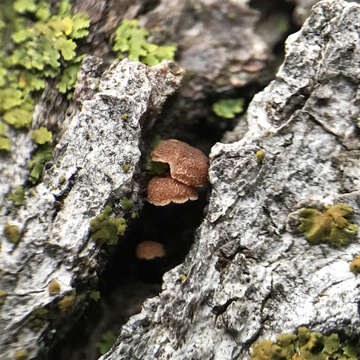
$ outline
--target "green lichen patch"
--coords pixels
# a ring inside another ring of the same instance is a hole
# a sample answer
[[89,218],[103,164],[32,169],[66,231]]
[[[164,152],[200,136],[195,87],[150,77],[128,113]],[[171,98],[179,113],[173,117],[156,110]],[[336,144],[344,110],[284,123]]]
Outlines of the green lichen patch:
[[9,139],[5,137],[1,136],[0,137],[0,151],[4,151],[8,152],[11,151],[11,144]]
[[300,220],[301,224],[298,228],[299,231],[303,232],[305,237],[311,244],[328,243],[336,247],[339,247],[347,244],[356,236],[358,229],[358,225],[349,223],[349,221],[345,218],[352,214],[353,210],[348,204],[339,203],[332,206],[326,206],[324,211],[321,212],[312,208],[304,208],[300,210]]
[[360,254],[356,255],[350,265],[350,271],[354,272],[355,273],[360,273]]
[[49,311],[45,308],[41,307],[38,307],[34,309],[34,310],[28,318],[27,323],[27,327],[29,328],[35,332],[39,332],[45,326],[48,321],[49,317]]
[[52,296],[54,296],[60,293],[61,288],[59,282],[55,280],[52,280],[49,285],[48,288],[49,294]]
[[108,331],[104,333],[102,337],[102,341],[96,343],[96,347],[98,348],[100,354],[102,355],[109,351],[112,347],[115,342],[116,338],[112,331]]
[[71,9],[70,0],[60,0],[54,7],[44,0],[19,0],[15,1],[5,0],[0,6],[0,114],[7,123],[16,128],[30,127],[32,120],[32,114],[34,106],[34,98],[40,90],[44,89],[48,79],[55,78],[61,79],[57,86],[63,94],[73,87],[76,77],[74,73],[78,70],[77,40],[86,36],[90,22],[86,14],[80,13],[73,15]]
[[263,162],[261,161],[263,161],[265,157],[265,153],[264,150],[258,150],[256,153],[256,162],[259,164]]
[[26,360],[28,359],[28,355],[26,351],[22,349],[20,349],[16,351],[14,357],[15,360]]
[[140,61],[150,66],[156,65],[165,59],[173,60],[176,49],[176,45],[163,46],[159,46],[148,42],[147,39],[149,35],[148,30],[139,26],[138,20],[122,20],[118,28],[116,29],[113,48],[114,51],[119,53],[119,57],[120,59],[127,55],[130,60],[136,61]]
[[95,218],[91,220],[90,225],[90,229],[91,237],[100,245],[105,243],[109,245],[113,245],[117,244],[118,236],[124,235],[126,228],[126,222],[124,218],[120,217],[116,218],[111,216],[112,212],[112,208],[110,206],[106,206],[102,212]]
[[7,293],[4,291],[0,290],[0,307],[4,304],[6,299]]
[[18,186],[11,191],[11,192],[7,197],[8,200],[13,202],[14,206],[21,206],[24,204],[25,198],[25,191],[23,187],[22,186]]
[[123,164],[122,167],[123,170],[126,174],[130,169],[129,165],[125,164]]
[[52,149],[51,145],[47,144],[44,144],[39,146],[34,153],[31,159],[32,160],[29,160],[27,165],[30,169],[29,180],[33,185],[37,183],[40,179],[42,175],[45,163],[51,159],[52,155]]
[[94,290],[95,291],[91,291],[89,295],[90,299],[91,299],[96,302],[97,302],[101,299],[101,295],[100,291]]
[[244,102],[242,98],[238,98],[234,99],[228,99],[220,100],[214,103],[212,107],[214,113],[220,117],[226,118],[230,119],[235,118],[235,115],[241,113],[243,110],[243,104]]
[[71,310],[73,307],[75,303],[75,295],[68,295],[70,296],[66,296],[60,300],[59,300],[57,304],[59,309],[62,313],[65,313]]
[[124,197],[120,200],[120,204],[122,208],[124,211],[128,211],[131,210],[132,206],[133,206],[133,202],[125,197]]
[[33,131],[31,136],[33,140],[34,141],[38,144],[52,143],[52,133],[44,127],[40,127],[39,129]]
[[297,334],[281,334],[277,339],[276,343],[269,340],[265,340],[252,346],[251,360],[333,360],[337,359],[346,360],[355,360],[359,358],[360,352],[360,347],[345,341],[341,344],[338,334],[334,333],[327,336],[317,332],[312,332],[305,327],[300,327]]
[[12,242],[12,243],[16,244],[19,242],[21,234],[20,229],[18,226],[9,224],[10,223],[6,223],[4,230],[4,234],[8,241]]

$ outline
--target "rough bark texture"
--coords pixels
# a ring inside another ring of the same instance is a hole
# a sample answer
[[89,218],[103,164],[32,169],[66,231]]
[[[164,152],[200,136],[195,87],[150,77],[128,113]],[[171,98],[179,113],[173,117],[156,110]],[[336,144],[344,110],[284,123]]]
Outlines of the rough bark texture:
[[[300,31],[289,37],[286,47],[286,58],[275,79],[264,91],[255,96],[247,111],[246,124],[235,131],[230,138],[239,141],[229,144],[216,144],[211,151],[210,181],[212,190],[204,221],[198,231],[195,243],[184,263],[164,275],[163,290],[159,296],[146,301],[140,314],[133,316],[123,328],[114,348],[101,360],[130,359],[222,359],[249,359],[250,345],[263,338],[273,338],[280,333],[292,332],[302,325],[324,333],[340,331],[348,335],[360,336],[359,327],[360,278],[349,271],[349,264],[355,254],[360,252],[359,235],[348,247],[334,248],[324,244],[311,246],[297,228],[299,223],[296,211],[301,207],[342,202],[350,204],[354,210],[353,223],[360,224],[360,136],[355,124],[360,115],[359,104],[360,74],[358,64],[360,53],[359,31],[355,24],[360,23],[360,6],[353,2],[327,0],[318,3]],[[265,151],[265,159],[260,163],[256,162],[255,154],[260,148]]]
[[[183,71],[166,63],[150,68],[141,63],[125,60],[115,63],[103,73],[101,78],[94,81],[102,61],[89,57],[84,61],[74,98],[81,102],[81,109],[74,110],[74,114],[67,117],[62,126],[52,160],[48,165],[42,182],[27,192],[24,205],[14,208],[6,198],[11,186],[23,184],[28,174],[26,164],[33,147],[30,139],[23,134],[13,132],[13,142],[20,144],[7,160],[0,162],[0,218],[1,238],[0,267],[1,271],[0,288],[5,294],[0,311],[0,330],[0,352],[2,360],[13,359],[16,351],[20,349],[26,350],[30,358],[36,358],[41,348],[56,330],[60,336],[73,324],[71,320],[81,314],[92,286],[96,282],[100,248],[89,236],[90,220],[99,214],[106,204],[111,204],[115,216],[126,216],[119,203],[122,197],[129,197],[134,203],[133,211],[137,213],[142,206],[143,198],[139,165],[140,157],[141,122],[147,121],[149,116],[159,112],[164,101],[179,86]],[[21,237],[16,245],[5,238],[4,229],[6,224],[19,226]],[[48,288],[53,279],[60,284],[60,292],[54,296]]]

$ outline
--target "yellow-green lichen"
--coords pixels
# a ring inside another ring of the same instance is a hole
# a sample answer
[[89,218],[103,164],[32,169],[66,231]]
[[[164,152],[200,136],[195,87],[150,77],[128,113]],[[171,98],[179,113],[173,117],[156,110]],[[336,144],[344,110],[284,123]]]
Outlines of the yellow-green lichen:
[[356,255],[350,265],[350,271],[354,272],[355,273],[360,273],[360,254]]
[[[14,2],[10,0],[4,0],[0,6],[0,114],[7,123],[16,128],[31,126],[34,103],[34,95],[45,87],[47,79],[55,78],[59,80],[57,86],[60,92],[65,93],[72,87],[75,81],[73,73],[79,66],[79,61],[76,55],[77,39],[84,37],[88,34],[89,18],[84,14],[72,14],[70,0],[60,0],[54,7],[46,0],[18,0]],[[71,67],[71,76],[67,73]]]
[[5,225],[4,234],[5,236],[8,240],[9,241],[15,244],[17,244],[20,239],[21,234],[20,229],[18,226],[9,224],[10,223],[6,223]]
[[20,349],[16,351],[14,357],[15,360],[26,360],[28,359],[28,355],[26,351],[22,349]]
[[5,301],[7,294],[5,291],[0,290],[0,308],[5,302]]
[[334,333],[327,336],[317,332],[312,332],[305,327],[299,327],[297,334],[283,334],[278,337],[276,343],[269,340],[265,340],[252,346],[251,360],[331,360],[335,359],[348,360],[357,360],[360,355],[360,348],[359,344],[353,344],[347,341],[341,343],[338,334]]
[[126,228],[126,222],[124,218],[120,217],[116,218],[111,216],[112,212],[112,208],[107,205],[101,213],[96,218],[92,219],[90,223],[90,227],[91,237],[100,245],[105,243],[109,245],[113,245],[117,244],[119,234],[121,236],[125,234]]
[[5,137],[1,136],[0,137],[0,151],[4,151],[8,152],[11,151],[11,144],[9,139]]
[[132,206],[133,206],[133,202],[125,197],[124,197],[120,200],[120,204],[122,208],[124,211],[128,211],[131,210]]
[[65,313],[72,309],[75,303],[75,295],[68,295],[70,296],[66,296],[60,300],[59,300],[57,304],[59,309],[62,313]]
[[39,129],[33,131],[31,136],[34,141],[38,144],[52,143],[52,133],[49,131],[44,127],[40,127]]
[[115,342],[116,338],[112,331],[108,331],[104,333],[102,337],[102,341],[96,343],[96,347],[98,348],[100,354],[102,355],[109,351],[112,347]]
[[348,204],[339,203],[332,206],[326,206],[322,212],[312,208],[304,208],[300,210],[300,220],[301,224],[298,228],[299,231],[303,232],[307,240],[312,244],[317,244],[326,242],[336,247],[348,244],[356,235],[358,230],[358,225],[349,223],[349,221],[345,218],[352,214],[353,210]]
[[115,35],[113,49],[114,51],[119,53],[118,58],[122,58],[127,55],[130,60],[136,61],[140,61],[150,66],[156,65],[165,59],[173,60],[176,49],[176,45],[163,46],[159,46],[148,42],[147,39],[150,33],[144,28],[139,26],[138,20],[129,20],[123,19],[116,30]]
[[36,184],[40,179],[42,175],[45,163],[51,159],[52,155],[52,148],[49,144],[45,144],[43,145],[39,145],[32,157],[31,160],[29,160],[27,165],[30,170],[29,180],[32,184]]
[[101,299],[101,295],[100,291],[94,291],[96,290],[92,291],[91,291],[89,295],[90,299],[91,299],[96,302],[97,302]]
[[23,187],[21,186],[17,186],[16,188],[12,190],[8,197],[7,197],[9,201],[12,201],[15,206],[21,206],[24,204],[25,198],[25,191]]
[[262,161],[263,161],[265,157],[265,153],[264,150],[258,150],[256,153],[256,162],[258,163],[262,163]]
[[34,332],[38,332],[43,329],[47,322],[49,317],[49,312],[46,308],[40,307],[38,307],[34,309],[34,310],[28,318],[27,321],[27,327],[34,331]]
[[123,170],[126,174],[128,172],[130,168],[129,165],[125,164],[123,164],[122,167]]
[[52,296],[54,296],[60,293],[61,288],[59,282],[55,280],[52,280],[49,285],[48,288],[49,294]]

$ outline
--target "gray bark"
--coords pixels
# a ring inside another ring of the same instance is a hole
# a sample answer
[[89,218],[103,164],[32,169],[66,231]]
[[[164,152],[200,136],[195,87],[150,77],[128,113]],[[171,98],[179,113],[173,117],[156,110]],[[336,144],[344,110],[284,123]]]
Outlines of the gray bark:
[[[198,230],[195,242],[184,263],[164,275],[163,289],[159,296],[145,301],[141,313],[132,317],[123,328],[114,347],[101,360],[133,359],[249,359],[250,345],[264,338],[274,339],[279,333],[293,332],[303,324],[313,330],[327,333],[342,330],[345,334],[360,336],[359,327],[360,278],[349,271],[349,264],[355,254],[360,253],[359,234],[354,242],[345,247],[333,248],[326,244],[310,245],[297,229],[299,223],[296,211],[301,207],[340,203],[348,203],[354,210],[353,223],[360,224],[360,136],[355,124],[360,115],[359,103],[360,75],[359,69],[360,45],[358,30],[353,26],[360,23],[360,6],[353,2],[325,0],[317,4],[299,32],[289,37],[286,46],[286,57],[273,82],[253,99],[243,120],[247,126],[240,125],[226,140],[235,142],[228,144],[217,143],[212,149],[210,156],[210,175],[211,194],[204,221]],[[262,148],[266,155],[262,163],[256,163],[255,152]],[[187,277],[182,283],[182,274]]]

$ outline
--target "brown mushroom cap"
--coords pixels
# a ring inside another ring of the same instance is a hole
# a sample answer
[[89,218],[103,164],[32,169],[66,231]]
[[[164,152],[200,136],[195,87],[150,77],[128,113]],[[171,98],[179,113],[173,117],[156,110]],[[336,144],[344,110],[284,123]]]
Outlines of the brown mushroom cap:
[[136,248],[136,257],[140,259],[150,260],[159,257],[164,257],[165,255],[165,251],[164,246],[160,243],[152,241],[143,241],[138,244]]
[[151,203],[157,206],[163,206],[169,204],[170,202],[179,203],[183,203],[189,200],[197,200],[198,195],[195,189],[177,181],[169,177],[153,177],[149,182],[147,188],[147,200]]
[[168,163],[170,167],[170,173],[172,178],[182,183],[190,186],[199,187],[206,185],[208,181],[208,171],[209,165],[208,158],[203,153],[203,152],[183,142],[173,139],[163,141],[152,151],[151,156],[153,161]]

